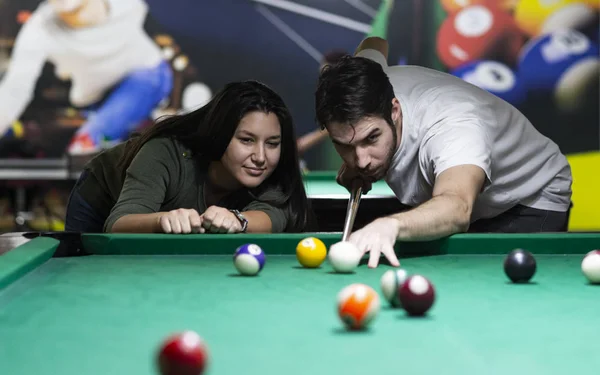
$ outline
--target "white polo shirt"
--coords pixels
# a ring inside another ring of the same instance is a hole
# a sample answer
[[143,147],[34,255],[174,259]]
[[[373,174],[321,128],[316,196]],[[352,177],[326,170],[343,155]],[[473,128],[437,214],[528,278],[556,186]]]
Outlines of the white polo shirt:
[[92,104],[98,100],[110,89],[133,71],[157,66],[162,60],[160,49],[147,34],[142,27],[147,13],[147,6],[143,0],[107,0],[109,7],[109,15],[106,21],[95,26],[78,29],[67,27],[59,18],[48,1],[41,4],[22,27],[15,41],[8,70],[0,82],[0,136],[18,118],[32,99],[36,82],[46,61],[53,63],[58,73],[71,79],[70,99],[73,105],[84,106]]
[[494,217],[519,204],[537,209],[566,212],[570,205],[572,177],[568,162],[555,143],[536,130],[526,117],[513,106],[490,93],[449,74],[418,66],[388,66],[383,55],[376,50],[364,50],[358,56],[369,58],[381,64],[388,76],[401,106],[403,119],[401,144],[396,151],[390,168],[385,179],[400,201],[408,206],[417,206],[432,198],[433,183],[439,174],[450,167],[467,164],[477,165],[483,169],[487,177],[484,189],[475,202],[471,221]]

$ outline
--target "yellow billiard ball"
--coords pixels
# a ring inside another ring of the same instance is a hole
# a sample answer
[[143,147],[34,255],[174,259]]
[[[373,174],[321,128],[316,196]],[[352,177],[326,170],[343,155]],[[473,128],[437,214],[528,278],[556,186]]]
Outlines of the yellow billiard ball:
[[313,237],[308,237],[299,242],[296,248],[296,255],[298,260],[301,265],[307,268],[317,268],[323,263],[326,258],[327,254],[326,246],[320,239]]
[[578,28],[587,26],[597,18],[592,7],[592,2],[587,2],[580,0],[522,0],[516,5],[514,17],[517,24],[521,30],[531,37],[536,36],[564,28],[580,29]]

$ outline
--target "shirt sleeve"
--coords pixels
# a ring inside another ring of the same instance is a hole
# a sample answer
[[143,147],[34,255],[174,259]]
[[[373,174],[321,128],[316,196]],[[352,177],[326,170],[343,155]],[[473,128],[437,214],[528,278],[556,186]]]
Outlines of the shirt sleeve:
[[432,109],[431,113],[437,113],[436,118],[431,119],[435,124],[428,129],[422,139],[419,150],[419,163],[425,175],[431,179],[429,183],[434,184],[435,180],[441,173],[450,168],[461,165],[474,165],[479,167],[485,172],[486,178],[484,189],[490,186],[492,179],[492,141],[489,137],[486,128],[495,124],[486,122],[489,120],[476,103],[463,102],[459,104],[442,103],[436,104],[445,107],[438,110]]
[[170,140],[163,138],[157,138],[149,141],[142,147],[131,163],[127,171],[122,190],[117,201],[105,223],[104,231],[108,233],[116,221],[123,216],[131,214],[145,214],[158,212],[166,199],[170,184],[179,182],[180,166],[178,162],[178,155]]
[[17,120],[31,100],[33,96],[36,82],[40,75],[46,61],[47,56],[46,47],[48,43],[43,25],[42,15],[34,13],[30,19],[23,25],[16,38],[10,59],[10,64],[0,84],[0,137],[9,128],[13,121]]
[[242,211],[261,211],[267,214],[271,220],[272,228],[272,233],[280,233],[284,232],[287,226],[288,222],[288,218],[284,210],[263,202],[257,201],[253,201],[245,207]]

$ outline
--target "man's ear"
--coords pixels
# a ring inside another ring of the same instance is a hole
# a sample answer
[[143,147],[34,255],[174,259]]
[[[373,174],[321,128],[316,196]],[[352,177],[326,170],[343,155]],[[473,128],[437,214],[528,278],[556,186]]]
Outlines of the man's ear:
[[393,122],[396,123],[400,117],[401,115],[401,107],[399,102],[397,98],[393,98],[392,101],[392,106],[391,117]]

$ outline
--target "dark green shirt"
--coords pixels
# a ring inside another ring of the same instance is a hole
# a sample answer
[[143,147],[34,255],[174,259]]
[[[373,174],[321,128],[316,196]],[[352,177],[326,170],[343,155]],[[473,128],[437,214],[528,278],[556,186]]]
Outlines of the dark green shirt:
[[[183,208],[196,210],[201,214],[207,209],[204,199],[204,183],[207,178],[207,169],[208,163],[204,163],[196,157],[178,141],[167,138],[155,138],[144,144],[129,166],[124,181],[118,164],[125,150],[125,143],[104,152],[92,160],[85,168],[88,172],[88,176],[78,189],[84,199],[102,215],[107,218],[104,225],[104,231],[108,232],[120,217],[130,214],[146,214]],[[222,199],[217,206],[244,211],[263,211],[270,217],[273,233],[284,232],[288,222],[288,216],[285,210],[253,198],[247,190],[241,190]]]

